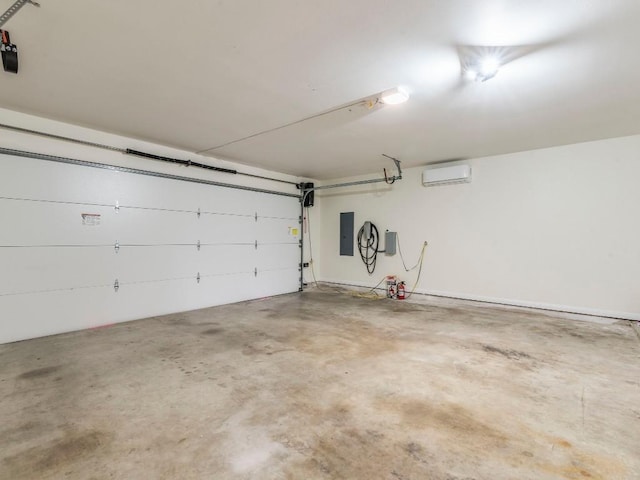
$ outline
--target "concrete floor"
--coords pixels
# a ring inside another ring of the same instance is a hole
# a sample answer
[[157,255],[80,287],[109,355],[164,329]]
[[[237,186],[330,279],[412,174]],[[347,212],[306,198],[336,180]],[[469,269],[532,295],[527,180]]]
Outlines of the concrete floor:
[[384,300],[376,301],[336,293],[308,292],[150,319],[0,346],[0,478],[5,479],[412,479],[451,480],[492,479],[640,479],[640,339],[629,321],[605,325],[564,319],[533,312],[472,306],[445,307]]

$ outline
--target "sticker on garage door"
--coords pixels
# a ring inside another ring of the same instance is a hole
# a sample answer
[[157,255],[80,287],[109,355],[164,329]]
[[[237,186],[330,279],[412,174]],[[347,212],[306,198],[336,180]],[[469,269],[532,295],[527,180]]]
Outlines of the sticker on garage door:
[[95,214],[83,213],[81,214],[82,220],[82,224],[86,226],[99,226],[101,221],[101,215],[99,214]]

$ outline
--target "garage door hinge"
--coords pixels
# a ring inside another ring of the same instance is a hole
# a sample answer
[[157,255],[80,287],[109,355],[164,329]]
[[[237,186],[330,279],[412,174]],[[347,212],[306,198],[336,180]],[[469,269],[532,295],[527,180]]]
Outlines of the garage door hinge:
[[197,242],[197,250],[200,251],[201,247],[201,243],[199,239]]
[[199,219],[201,215],[201,211],[200,208],[198,208],[197,213],[197,218]]
[[118,279],[116,279],[113,285],[114,291],[117,293],[119,289],[120,286],[119,283]]
[[119,252],[120,246],[119,242],[117,240],[114,246],[114,250],[116,254]]
[[115,213],[119,213],[120,208],[119,204],[119,200],[118,202],[117,200],[114,207]]
[[257,267],[255,268],[254,269],[254,277],[257,277],[257,273],[258,273]]
[[299,224],[302,224],[303,220],[302,216],[299,216]]
[[198,271],[196,279],[198,284],[200,283],[201,277],[199,272]]
[[254,245],[254,246],[257,251],[258,245],[258,243],[256,239]]
[[255,218],[254,216],[256,223],[258,219],[258,215],[256,211],[255,213]]

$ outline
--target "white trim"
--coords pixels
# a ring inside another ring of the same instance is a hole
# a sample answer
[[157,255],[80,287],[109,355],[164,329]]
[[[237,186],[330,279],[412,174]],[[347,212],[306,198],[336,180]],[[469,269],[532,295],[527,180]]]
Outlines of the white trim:
[[[617,319],[640,321],[640,313],[614,311],[572,306],[552,304],[512,299],[489,297],[480,295],[420,289],[416,289],[414,293],[425,295],[480,302],[518,307],[531,308],[541,310],[585,315]],[[371,284],[363,282],[339,280],[321,279],[317,281],[335,284],[367,288],[372,288]]]

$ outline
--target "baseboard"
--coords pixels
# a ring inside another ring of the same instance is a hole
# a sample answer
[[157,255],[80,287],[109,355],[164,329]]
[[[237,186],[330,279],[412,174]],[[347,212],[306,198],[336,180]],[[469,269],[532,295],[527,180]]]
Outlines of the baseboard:
[[[640,313],[614,311],[575,306],[562,305],[503,298],[491,297],[480,295],[432,290],[420,289],[416,289],[414,293],[423,295],[473,301],[508,306],[530,308],[542,310],[591,316],[627,320],[640,321]],[[365,288],[371,288],[371,284],[363,282],[328,279],[317,280],[324,283]],[[386,288],[382,284],[378,289],[383,290]]]

